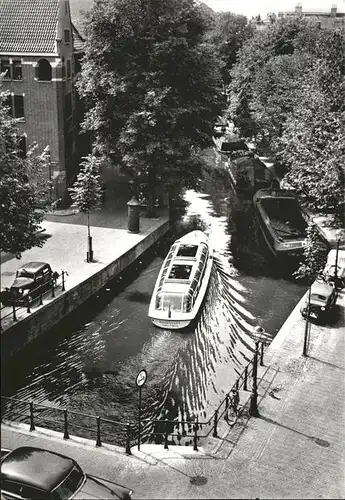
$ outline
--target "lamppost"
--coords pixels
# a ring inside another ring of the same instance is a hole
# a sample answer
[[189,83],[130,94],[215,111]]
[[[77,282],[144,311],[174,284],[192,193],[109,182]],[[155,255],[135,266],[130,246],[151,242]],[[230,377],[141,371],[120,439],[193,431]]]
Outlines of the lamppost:
[[52,198],[52,179],[51,160],[51,154],[50,147],[48,144],[44,149],[44,153],[47,159],[48,165],[49,184],[49,199],[51,202]]
[[310,301],[311,291],[311,287],[309,287],[308,295],[308,299],[306,315],[304,337],[303,352],[303,356],[307,356],[308,332],[309,330],[310,320],[309,322],[310,312]]
[[340,238],[337,239],[336,250],[335,262],[334,277],[334,283],[336,290],[338,287],[337,288],[338,275],[337,277],[338,269],[338,259],[340,242]]

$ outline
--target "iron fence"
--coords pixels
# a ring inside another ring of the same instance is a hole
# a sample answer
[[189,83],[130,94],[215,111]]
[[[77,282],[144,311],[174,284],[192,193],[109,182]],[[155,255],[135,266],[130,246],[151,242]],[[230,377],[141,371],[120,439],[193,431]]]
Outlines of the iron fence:
[[[71,429],[73,429],[73,435],[90,438],[90,433],[95,436],[95,445],[99,447],[102,443],[109,442],[109,436],[118,439],[120,427],[122,437],[120,441],[127,454],[131,454],[131,446],[137,443],[139,438],[138,424],[133,422],[122,422],[95,415],[88,414],[64,408],[54,407],[17,398],[1,396],[1,420],[7,412],[13,420],[28,424],[30,431],[34,431],[37,425],[46,427],[62,433],[64,439],[69,439]],[[152,439],[159,440],[167,450],[170,443],[180,445],[182,438],[189,440],[188,444],[192,444],[194,450],[198,451],[198,441],[209,436],[218,437],[218,426],[221,418],[225,418],[229,410],[235,407],[235,397],[242,391],[249,393],[249,385],[251,376],[250,401],[251,407],[257,404],[257,396],[255,392],[257,385],[257,364],[263,365],[264,347],[264,342],[256,342],[254,356],[245,367],[234,384],[208,420],[199,421],[197,417],[188,420],[150,419],[142,419],[141,423],[147,426],[146,436],[150,434]],[[236,403],[234,424],[244,411],[246,405],[240,405]],[[83,418],[84,425],[77,424],[74,418],[76,415]],[[256,415],[251,410],[249,415]]]
[[[56,278],[52,278],[51,280],[31,290],[25,299],[25,303],[21,304],[16,303],[17,299],[14,295],[11,306],[1,306],[0,313],[0,331],[2,328],[2,321],[10,317],[14,323],[18,321],[17,314],[18,310],[26,309],[26,313],[31,313],[32,306],[35,302],[39,306],[43,305],[43,299],[50,295],[51,298],[55,298],[57,290],[63,292],[66,290],[66,276],[68,276],[67,271],[62,270],[60,275]],[[6,311],[10,307],[12,311],[3,313],[4,309]]]

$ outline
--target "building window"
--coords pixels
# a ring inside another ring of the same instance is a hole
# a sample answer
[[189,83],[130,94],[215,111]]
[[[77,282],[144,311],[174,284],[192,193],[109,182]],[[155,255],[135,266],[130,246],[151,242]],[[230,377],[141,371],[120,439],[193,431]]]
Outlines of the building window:
[[67,118],[71,116],[72,114],[72,93],[69,93],[65,95],[65,118]]
[[51,81],[52,77],[52,69],[50,63],[45,59],[40,59],[36,67],[36,78],[40,81]]
[[18,153],[17,153],[20,158],[24,158],[26,157],[27,149],[26,140],[26,136],[24,135],[20,137],[18,141]]
[[67,60],[67,78],[70,79],[71,77],[71,60]]
[[4,79],[10,79],[11,77],[10,67],[10,63],[9,59],[1,59],[1,72],[3,75]]
[[14,118],[23,118],[24,116],[24,96],[22,95],[14,95],[13,98],[13,114]]
[[64,30],[64,40],[65,44],[70,44],[70,30]]
[[5,110],[8,112],[8,115],[13,116],[12,101],[12,95],[7,95],[6,99],[4,101],[4,107],[8,109]]
[[13,80],[22,80],[22,64],[21,60],[13,60],[12,65],[12,76]]

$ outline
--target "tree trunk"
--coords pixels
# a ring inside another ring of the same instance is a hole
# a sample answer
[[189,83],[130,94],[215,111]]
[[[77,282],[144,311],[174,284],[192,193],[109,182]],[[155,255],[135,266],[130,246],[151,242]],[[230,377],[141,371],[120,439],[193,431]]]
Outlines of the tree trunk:
[[156,171],[155,167],[150,167],[148,171],[148,200],[147,211],[146,213],[147,217],[153,218],[157,217],[156,209],[155,204],[155,198],[156,176]]

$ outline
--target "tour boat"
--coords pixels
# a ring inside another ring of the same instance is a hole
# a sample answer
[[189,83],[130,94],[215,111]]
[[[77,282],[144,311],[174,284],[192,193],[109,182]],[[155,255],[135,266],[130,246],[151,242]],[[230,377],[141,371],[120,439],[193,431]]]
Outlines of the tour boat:
[[211,272],[213,260],[213,250],[207,237],[201,230],[195,230],[178,239],[171,247],[164,261],[159,273],[154,289],[149,308],[149,316],[155,325],[162,328],[177,329],[182,329],[188,326],[195,318],[201,305],[206,292]]
[[256,216],[264,238],[273,255],[278,256],[286,255],[297,256],[302,253],[307,244],[307,236],[306,232],[307,224],[306,216],[300,207],[297,199],[292,192],[278,189],[260,189],[254,194],[253,199]]

